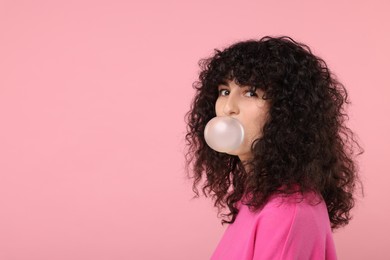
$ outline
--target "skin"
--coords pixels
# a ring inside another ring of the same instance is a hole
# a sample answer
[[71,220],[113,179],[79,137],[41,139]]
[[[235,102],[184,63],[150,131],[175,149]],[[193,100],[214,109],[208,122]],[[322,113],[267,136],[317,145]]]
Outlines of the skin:
[[219,85],[218,88],[219,95],[215,105],[215,111],[217,116],[229,116],[238,119],[243,125],[245,134],[243,144],[235,150],[228,153],[232,155],[237,155],[242,162],[252,159],[251,146],[254,140],[262,136],[262,129],[267,118],[269,109],[269,102],[261,98],[264,93],[261,89],[257,89],[254,93],[249,86],[239,86],[233,81],[228,81],[226,85]]

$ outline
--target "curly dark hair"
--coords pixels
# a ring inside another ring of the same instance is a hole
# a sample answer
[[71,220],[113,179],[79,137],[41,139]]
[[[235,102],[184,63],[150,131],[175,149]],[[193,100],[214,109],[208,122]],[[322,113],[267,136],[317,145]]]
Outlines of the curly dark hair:
[[[298,191],[302,194],[308,191],[314,191],[326,202],[332,230],[348,224],[351,219],[350,210],[354,207],[356,184],[360,183],[363,192],[363,186],[358,175],[358,168],[356,157],[364,152],[351,129],[346,126],[345,122],[348,118],[344,104],[350,104],[346,90],[327,66],[324,60],[314,55],[309,47],[286,36],[271,37],[266,36],[258,40],[252,39],[235,43],[221,51],[215,48],[213,56],[199,60],[201,69],[198,80],[193,83],[196,94],[191,104],[191,109],[185,115],[187,130],[185,137],[187,150],[185,155],[187,178],[194,179],[192,189],[199,198],[197,187],[205,175],[205,181],[202,189],[204,196],[211,195],[220,214],[222,208],[229,207],[230,213],[223,216],[232,216],[231,221],[222,220],[221,224],[234,222],[238,213],[237,202],[252,195],[245,203],[253,211],[263,207],[273,194],[279,194],[285,197]],[[269,116],[263,127],[263,135],[252,143],[251,149],[254,158],[248,162],[241,161],[237,156],[215,151],[206,144],[204,137],[204,129],[209,120],[216,116],[215,105],[218,95],[218,85],[226,84],[227,80],[234,80],[238,86],[249,86],[263,90],[264,94],[262,98],[270,102]],[[252,166],[248,172],[246,165]],[[355,144],[359,150],[355,152]]]

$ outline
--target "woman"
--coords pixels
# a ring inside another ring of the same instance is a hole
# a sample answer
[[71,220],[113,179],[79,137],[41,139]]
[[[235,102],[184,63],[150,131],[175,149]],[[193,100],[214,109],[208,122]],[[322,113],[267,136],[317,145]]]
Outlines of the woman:
[[[353,133],[345,124],[347,116],[343,106],[349,102],[346,89],[331,72],[324,61],[312,53],[309,47],[286,36],[278,37],[265,36],[259,40],[249,40],[235,43],[222,51],[216,49],[214,56],[200,61],[201,72],[194,86],[197,91],[190,110],[186,115],[187,133],[185,137],[188,150],[186,154],[186,169],[189,178],[194,178],[193,190],[199,198],[197,187],[204,176],[205,180],[202,190],[205,196],[211,195],[218,210],[228,207],[230,220],[222,220],[222,224],[230,224],[210,259],[226,260],[231,259],[337,259],[332,233],[335,229],[347,225],[351,219],[350,210],[354,207],[356,184],[361,183],[358,174],[358,166],[355,160],[355,145],[359,148],[357,155],[364,153]],[[219,152],[210,148],[205,141],[204,130],[207,123],[216,116],[228,116],[239,120],[244,127],[245,137],[241,147],[228,153]]]

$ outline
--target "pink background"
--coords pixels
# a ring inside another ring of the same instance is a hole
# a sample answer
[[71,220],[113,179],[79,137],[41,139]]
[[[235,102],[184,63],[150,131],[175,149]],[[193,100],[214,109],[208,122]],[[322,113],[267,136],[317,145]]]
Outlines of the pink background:
[[192,199],[191,183],[185,180],[183,154],[185,126],[184,119],[194,92],[190,84],[197,79],[199,59],[211,54],[214,48],[221,48],[236,41],[268,35],[288,35],[309,45],[315,53],[324,59],[348,89],[351,100],[349,125],[357,134],[366,152],[360,157],[361,173],[365,186],[365,197],[358,200],[351,224],[333,234],[340,259],[390,259],[388,236],[390,229],[390,176],[387,166],[389,155],[389,106],[390,28],[388,1],[247,1],[136,1],[32,1],[0,0],[0,260],[125,259],[185,259],[190,260],[209,259],[226,227],[221,225],[210,198]]

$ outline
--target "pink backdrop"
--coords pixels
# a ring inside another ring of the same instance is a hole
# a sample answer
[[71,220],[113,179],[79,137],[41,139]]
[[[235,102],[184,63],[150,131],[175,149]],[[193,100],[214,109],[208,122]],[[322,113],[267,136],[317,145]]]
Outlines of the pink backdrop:
[[223,47],[235,41],[267,35],[288,35],[309,45],[316,54],[324,58],[348,89],[352,103],[350,107],[350,127],[356,131],[366,152],[361,158],[361,172],[365,186],[365,197],[359,200],[353,212],[354,218],[349,225],[333,234],[340,259],[390,259],[387,236],[390,229],[389,176],[387,167],[389,140],[389,90],[390,26],[388,1],[355,1],[347,3],[337,0],[320,3],[312,1],[250,1],[246,2],[210,1],[132,1],[41,1],[0,0],[0,259],[11,260],[151,259],[188,260],[208,259],[216,246],[226,227],[221,225],[209,197],[191,201],[191,183],[184,179],[184,117],[194,92],[191,85],[197,76],[199,59],[211,54],[213,49]]

